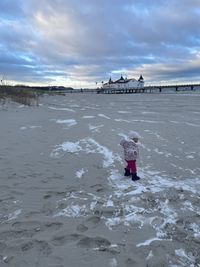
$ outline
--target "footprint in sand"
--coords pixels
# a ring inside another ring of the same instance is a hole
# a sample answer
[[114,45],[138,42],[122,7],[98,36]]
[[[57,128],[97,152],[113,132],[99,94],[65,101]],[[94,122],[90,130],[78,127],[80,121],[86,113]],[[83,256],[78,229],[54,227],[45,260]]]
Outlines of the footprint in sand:
[[43,197],[43,199],[47,199],[53,197],[65,197],[67,193],[67,191],[50,191],[46,192],[46,193]]
[[97,192],[102,192],[106,190],[106,188],[101,184],[96,184],[89,187],[93,189]]
[[64,235],[66,234],[61,234],[57,235],[52,238],[51,243],[55,246],[62,246],[68,243],[69,243],[79,240],[83,237],[82,235],[78,234],[74,233],[76,234],[70,234]]
[[6,250],[7,245],[6,247],[6,244],[2,243],[0,243],[0,249],[1,253],[5,248]]
[[14,240],[20,238],[29,238],[33,236],[35,232],[32,230],[28,231],[30,230],[15,230],[11,231],[5,231],[0,233],[0,240],[4,240],[5,241],[10,240],[8,241]]
[[85,232],[86,231],[90,228],[95,228],[99,223],[101,219],[99,216],[93,216],[89,217],[88,219],[86,219],[84,223],[78,225],[77,227],[77,231],[81,232]]
[[93,216],[89,217],[86,221],[86,225],[89,227],[96,227],[99,222],[100,222],[101,218],[98,216]]
[[47,256],[48,256],[52,253],[52,249],[48,242],[39,240],[32,240],[34,241],[27,242],[21,245],[21,249],[23,252],[28,251],[33,249],[38,251],[40,255]]
[[108,247],[112,244],[106,239],[101,237],[84,237],[76,244],[79,246],[85,248],[95,248]]
[[88,230],[88,227],[83,224],[79,224],[77,227],[77,231],[82,233]]
[[129,258],[125,261],[125,266],[128,267],[132,267],[137,265],[137,264],[133,259]]
[[100,236],[94,237],[90,237],[86,236],[82,238],[81,238],[79,242],[78,241],[77,246],[88,249],[90,249],[107,252],[112,254],[113,255],[118,254],[120,253],[120,249],[118,245],[112,245],[110,241],[105,238],[99,237]]
[[18,221],[14,223],[13,222],[12,227],[16,229],[16,231],[15,231],[17,235],[20,235],[20,233],[30,233],[32,237],[33,236],[41,232],[48,231],[50,230],[52,232],[59,230],[63,225],[62,223],[58,222],[49,222],[43,223],[43,224],[37,221],[21,221],[23,222]]
[[13,223],[12,226],[13,227],[17,229],[29,229],[27,230],[39,228],[41,227],[41,223],[37,221],[17,221]]

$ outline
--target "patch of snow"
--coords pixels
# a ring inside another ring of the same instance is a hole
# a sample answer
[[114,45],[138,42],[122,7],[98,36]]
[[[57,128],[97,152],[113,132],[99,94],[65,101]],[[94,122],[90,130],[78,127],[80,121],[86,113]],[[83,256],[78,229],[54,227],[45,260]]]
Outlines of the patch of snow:
[[89,129],[89,130],[97,132],[99,132],[99,128],[103,127],[105,125],[100,125],[94,126],[90,124],[88,125]]
[[72,109],[66,108],[58,108],[49,106],[48,108],[54,110],[63,111],[67,111],[71,112],[76,113],[76,111]]
[[42,126],[33,125],[31,126],[24,126],[20,127],[20,130],[35,129],[38,128],[42,128]]
[[133,112],[127,111],[118,111],[118,113],[123,114],[131,114]]
[[16,219],[21,213],[22,211],[23,210],[19,209],[15,211],[14,212],[9,214],[8,217],[7,221],[10,221]]
[[83,216],[85,214],[86,206],[87,205],[72,205],[74,204],[71,205],[66,208],[62,210],[53,216],[56,217],[63,216],[76,218],[77,217]]
[[84,176],[85,172],[85,171],[82,167],[82,169],[76,172],[76,177],[80,179]]
[[89,116],[84,116],[81,118],[88,119],[95,118],[95,116],[91,116],[87,115]]
[[99,117],[103,117],[104,118],[109,119],[111,118],[103,114],[98,114]]
[[56,123],[63,124],[65,124],[70,127],[76,125],[77,123],[75,119],[59,120],[61,119],[57,120],[56,119]]
[[191,223],[190,225],[192,231],[193,229],[194,235],[195,238],[200,238],[200,228],[196,223]]
[[148,260],[152,258],[153,257],[154,257],[152,250],[151,250],[146,258],[146,260]]
[[145,241],[136,245],[137,247],[144,246],[148,246],[154,241],[160,241],[161,240],[162,242],[162,239],[155,237],[156,238],[152,238]]
[[124,122],[131,123],[129,122],[131,121],[122,119],[118,118],[120,119],[115,119],[116,122]]
[[118,265],[117,260],[114,258],[113,258],[109,260],[109,266],[112,267],[117,267]]
[[186,253],[184,249],[180,248],[180,249],[175,250],[175,254],[181,258],[180,261],[183,264],[187,264],[183,266],[186,266],[195,267],[195,258],[191,253],[187,254]]

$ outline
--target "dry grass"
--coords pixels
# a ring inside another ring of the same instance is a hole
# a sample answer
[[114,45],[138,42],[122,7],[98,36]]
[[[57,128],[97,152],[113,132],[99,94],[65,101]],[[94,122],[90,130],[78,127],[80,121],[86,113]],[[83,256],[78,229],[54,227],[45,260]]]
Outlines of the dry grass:
[[21,87],[9,86],[2,85],[1,87],[0,85],[0,99],[4,100],[9,100],[22,104],[30,106],[32,105],[36,105],[38,104],[39,92],[37,92],[25,87]]

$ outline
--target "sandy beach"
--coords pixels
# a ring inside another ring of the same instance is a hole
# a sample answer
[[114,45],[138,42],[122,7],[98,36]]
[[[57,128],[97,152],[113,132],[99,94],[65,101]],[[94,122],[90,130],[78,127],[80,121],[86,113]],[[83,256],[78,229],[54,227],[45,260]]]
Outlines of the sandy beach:
[[[45,96],[40,98],[39,105],[29,107],[12,102],[0,104],[1,137],[0,142],[0,267],[103,267],[200,267],[200,145],[200,93],[108,95],[86,94],[79,93],[62,96]],[[138,131],[141,136],[140,145],[140,159],[138,163],[138,174],[142,179],[135,183],[128,177],[124,177],[124,168],[123,151],[119,144],[121,138],[126,137],[130,130]]]

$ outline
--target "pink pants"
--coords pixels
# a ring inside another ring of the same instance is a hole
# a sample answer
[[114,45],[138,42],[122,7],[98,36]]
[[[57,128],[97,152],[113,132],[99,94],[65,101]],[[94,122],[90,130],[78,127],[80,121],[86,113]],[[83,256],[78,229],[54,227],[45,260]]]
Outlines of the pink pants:
[[135,174],[137,171],[136,164],[136,160],[126,160],[127,164],[127,165],[126,169],[130,170],[132,174]]

